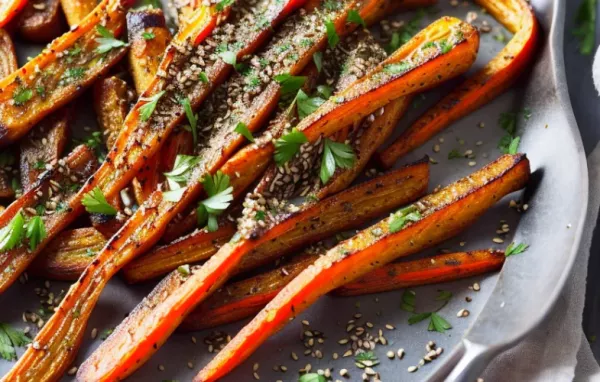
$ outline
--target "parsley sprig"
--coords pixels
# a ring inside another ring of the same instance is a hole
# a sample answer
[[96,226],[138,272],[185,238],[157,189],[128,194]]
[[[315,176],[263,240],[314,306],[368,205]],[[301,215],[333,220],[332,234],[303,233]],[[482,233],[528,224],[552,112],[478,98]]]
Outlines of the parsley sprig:
[[8,324],[4,323],[0,323],[0,357],[4,359],[9,361],[16,360],[17,358],[15,347],[23,347],[30,343],[31,343],[31,339],[21,330],[14,329]]
[[28,221],[26,229],[26,236],[29,241],[29,247],[31,251],[34,251],[37,247],[47,236],[45,225],[41,217],[39,216],[34,216]]
[[365,22],[360,15],[358,11],[357,11],[353,9],[348,12],[347,19],[348,22],[353,23],[360,25],[364,28],[366,28],[366,24]]
[[113,216],[117,214],[117,210],[111,205],[107,201],[102,191],[99,187],[95,187],[93,190],[87,193],[83,197],[82,202],[87,212],[92,213],[97,213],[105,215]]
[[20,210],[11,220],[8,225],[0,230],[0,251],[7,251],[15,248],[21,244],[24,233],[25,220]]
[[298,115],[300,119],[302,119],[311,114],[319,108],[322,104],[327,101],[322,98],[317,96],[315,97],[309,97],[303,90],[298,90],[296,97],[296,102]]
[[248,128],[246,124],[242,122],[238,122],[238,123],[235,128],[234,131],[245,137],[248,141],[253,142],[255,141],[251,131]]
[[127,45],[124,41],[119,40],[115,38],[113,33],[105,27],[101,25],[96,25],[96,31],[101,37],[94,39],[99,44],[96,50],[97,53],[102,54],[106,53],[113,49],[123,47]]
[[308,77],[302,76],[293,76],[288,73],[284,73],[275,76],[274,78],[281,86],[281,92],[282,96],[283,96],[295,93],[303,86],[307,78]]
[[336,142],[326,138],[324,142],[324,148],[320,171],[320,178],[323,184],[326,184],[334,174],[337,168],[351,168],[354,164],[356,157],[354,151],[350,145],[344,143]]
[[198,142],[198,133],[197,131],[198,115],[194,113],[190,101],[187,97],[180,101],[184,109],[191,131],[193,139],[194,146],[196,146]]
[[595,47],[595,34],[596,12],[596,6],[597,0],[583,0],[578,9],[575,20],[576,26],[571,33],[579,40],[579,50],[582,55],[591,55]]
[[339,42],[340,38],[337,32],[334,24],[332,20],[327,20],[325,23],[327,37],[330,48],[334,49]]
[[280,166],[292,159],[296,154],[299,150],[302,144],[308,142],[306,135],[302,132],[294,128],[292,131],[285,135],[275,141],[275,153],[274,157],[276,164]]
[[358,368],[363,369],[367,368],[368,367],[372,367],[377,365],[380,363],[376,355],[371,351],[368,351],[359,353],[355,356],[355,364]]
[[233,199],[233,188],[230,184],[230,177],[219,171],[215,175],[206,177],[202,183],[208,198],[200,202],[197,208],[197,213],[198,225],[202,226],[206,225],[208,231],[213,232],[218,229],[218,224],[217,217],[227,209]]
[[402,309],[414,314],[408,319],[409,326],[427,319],[429,319],[428,331],[436,331],[442,333],[452,328],[451,324],[443,317],[438,313],[449,301],[452,297],[452,293],[447,291],[441,291],[435,300],[438,301],[443,301],[443,304],[437,309],[433,311],[420,313],[415,313],[416,307],[416,292],[407,289],[403,294],[402,299]]
[[173,168],[170,172],[164,173],[170,190],[176,190],[186,186],[193,169],[199,163],[201,158],[196,156],[181,155],[177,155]]
[[514,242],[511,242],[505,251],[505,257],[508,257],[514,255],[520,254],[526,251],[529,247],[527,244],[521,243],[517,244],[516,246]]
[[315,373],[308,373],[301,375],[298,380],[298,382],[327,382],[327,379],[322,375]]
[[517,129],[518,115],[522,114],[524,119],[528,120],[531,116],[531,111],[526,108],[521,113],[511,112],[502,113],[499,118],[499,124],[506,134],[501,139],[498,144],[498,147],[502,153],[509,154],[516,154],[518,151],[521,138],[517,134]]
[[19,87],[14,91],[13,96],[13,100],[15,105],[17,106],[21,106],[31,99],[33,95],[33,91],[30,89],[22,87]]
[[145,122],[149,120],[156,107],[159,100],[165,93],[165,91],[162,91],[152,96],[145,98],[139,98],[146,103],[139,108],[139,113],[141,120]]

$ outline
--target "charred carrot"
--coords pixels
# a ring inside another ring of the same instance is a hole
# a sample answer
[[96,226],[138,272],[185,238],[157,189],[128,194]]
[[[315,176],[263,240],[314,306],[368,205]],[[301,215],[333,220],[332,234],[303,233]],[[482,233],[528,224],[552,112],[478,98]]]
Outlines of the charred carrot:
[[[385,265],[370,272],[363,277],[333,291],[334,295],[347,296],[361,295],[456,280],[482,274],[500,269],[504,262],[505,257],[503,251],[478,250],[480,251],[462,252],[439,255],[422,259],[389,264]],[[316,261],[317,255],[306,254],[299,259],[274,270],[243,280],[228,284],[215,293],[185,318],[179,328],[186,331],[195,331],[231,323],[255,315],[277,295],[290,281]]]
[[59,36],[67,29],[61,13],[59,0],[41,0],[43,1],[29,2],[24,9],[17,20],[18,32],[23,39],[37,43],[47,43]]
[[23,10],[27,4],[27,0],[4,0],[0,6],[0,28],[2,28]]
[[469,114],[492,100],[509,88],[531,62],[538,44],[539,27],[531,6],[524,0],[504,0],[500,1],[486,0],[476,1],[508,28],[514,35],[508,44],[483,68],[445,97],[430,109],[407,129],[385,150],[379,156],[379,160],[384,167],[389,168],[402,156],[422,145],[433,136],[457,120]]
[[21,137],[44,117],[72,100],[126,54],[126,43],[113,43],[114,37],[119,35],[125,24],[125,15],[129,0],[104,0],[98,6],[95,11],[91,14],[75,28],[55,40],[39,55],[30,61],[17,71],[0,80],[0,146],[5,146]]
[[[201,382],[214,381],[224,376],[249,356],[270,336],[323,295],[374,270],[397,258],[409,255],[436,244],[456,234],[472,223],[500,198],[525,186],[530,174],[528,159],[523,155],[506,155],[482,169],[407,207],[331,249],[291,282],[195,377],[194,381]],[[195,273],[188,278],[194,278]]]
[[[3,151],[2,155],[0,157],[0,198],[11,198],[15,196],[15,192],[18,187],[13,180],[18,178],[12,173],[13,167],[17,162],[15,155],[11,150],[8,149]],[[18,69],[17,59],[13,43],[11,37],[4,29],[0,29],[0,79],[6,76]]]
[[9,34],[4,29],[0,29],[0,78],[3,78],[7,76],[18,69],[17,59],[13,43],[11,38]]
[[[272,28],[303,2],[299,0],[263,0],[257,5],[268,21],[253,29],[247,29],[255,15],[254,3],[242,1],[233,5],[230,12],[233,24],[231,28],[217,28],[212,36],[207,36],[222,16],[220,12],[214,15],[210,9],[202,8],[196,11],[201,17],[178,33],[169,47],[155,79],[130,113],[125,123],[125,127],[103,165],[78,193],[79,200],[95,187],[100,187],[108,199],[127,185],[142,166],[146,157],[157,153],[163,139],[185,117],[183,107],[179,101],[181,94],[189,96],[192,107],[199,105],[215,86],[222,82],[233,67],[215,53],[216,41],[235,42],[233,57],[239,59],[257,49],[269,36]],[[39,380],[54,379],[61,375],[71,363],[81,341],[87,321],[104,286],[117,271],[134,256],[149,249],[158,239],[163,228],[171,217],[172,204],[159,205],[162,199],[159,194],[151,196],[108,243],[69,291],[55,313],[34,340],[45,344],[43,352],[30,347],[4,378],[8,380],[22,378]],[[197,54],[203,56],[207,54],[213,58],[205,61],[206,65],[196,65]],[[207,40],[198,49],[190,44],[202,42],[206,36]],[[188,72],[189,77],[182,82],[180,74]],[[206,77],[198,75],[206,68]]]
[[107,147],[111,148],[114,144],[120,132],[129,109],[130,90],[126,82],[118,77],[112,76],[98,81],[94,84],[93,91],[93,102],[96,113],[98,124]]
[[61,158],[67,142],[68,130],[73,114],[73,109],[70,107],[65,107],[46,118],[27,134],[26,139],[21,142],[20,149],[20,159],[21,185],[24,191],[28,191],[36,182],[41,173],[46,170],[46,166],[51,166]]
[[504,252],[495,250],[477,250],[479,251],[461,252],[444,254],[417,260],[388,264],[380,268],[375,269],[364,276],[333,291],[335,295],[345,296],[360,295],[382,292],[421,285],[445,282],[473,276],[501,269],[505,259]]

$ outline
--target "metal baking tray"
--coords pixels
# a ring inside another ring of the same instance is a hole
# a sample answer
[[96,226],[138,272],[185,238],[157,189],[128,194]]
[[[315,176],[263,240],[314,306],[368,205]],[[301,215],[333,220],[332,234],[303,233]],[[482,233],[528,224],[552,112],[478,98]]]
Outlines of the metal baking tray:
[[[384,381],[413,381],[450,379],[464,381],[474,381],[495,356],[512,346],[543,320],[558,297],[571,268],[579,244],[588,198],[587,170],[582,143],[572,112],[565,81],[562,49],[565,0],[533,0],[533,4],[542,28],[542,45],[532,70],[523,74],[516,87],[473,114],[457,122],[426,145],[401,160],[399,165],[416,160],[428,154],[440,163],[431,166],[431,189],[464,176],[499,156],[496,146],[503,133],[497,122],[500,113],[528,109],[532,111],[529,120],[520,119],[518,128],[522,133],[521,151],[526,152],[531,161],[533,176],[527,191],[503,199],[466,232],[438,247],[453,250],[504,248],[513,238],[508,236],[503,245],[491,242],[500,220],[507,220],[516,241],[531,245],[527,253],[509,258],[500,272],[444,284],[415,288],[419,306],[426,310],[438,306],[434,298],[440,289],[451,291],[455,297],[440,311],[454,327],[445,333],[429,332],[425,321],[409,327],[407,320],[409,314],[400,309],[402,291],[351,298],[325,297],[272,338],[224,381],[253,381],[254,364],[259,363],[257,372],[261,380],[298,381],[298,370],[310,364],[313,370],[331,368],[333,379],[344,380],[338,372],[343,368],[349,369],[351,381],[360,381],[362,372],[354,364],[353,357],[341,358],[348,345],[340,345],[337,341],[350,335],[346,332],[347,321],[359,312],[363,316],[355,321],[364,326],[368,320],[374,327],[368,331],[378,336],[380,328],[387,341],[387,346],[378,344],[374,351],[381,362],[375,369]],[[195,333],[175,333],[159,351],[128,380],[135,381],[190,380],[211,357],[204,340],[213,330]],[[116,326],[154,285],[128,286],[117,277],[108,284],[90,320],[84,342],[75,364],[79,365],[97,347],[101,340],[89,338],[93,327],[99,331]],[[31,280],[26,285],[16,284],[0,297],[0,320],[22,328],[21,313],[27,310],[36,310],[39,304],[33,288],[42,286],[43,280]],[[449,1],[440,1],[437,14],[427,14],[423,26],[443,15],[453,15],[464,19],[468,11],[477,11],[479,23],[483,18],[493,26],[493,32],[482,35],[480,53],[472,72],[484,64],[503,46],[493,38],[500,25],[474,4],[451,6]],[[314,348],[323,352],[322,360],[304,355],[301,320],[308,320],[312,329],[324,332],[325,341]],[[399,132],[460,80],[456,80],[427,94],[421,105],[413,109],[400,123]],[[416,364],[426,353],[425,346],[430,340],[445,350],[441,356],[412,374],[406,368]],[[474,168],[468,165],[468,160],[447,160],[448,151],[472,149],[477,156]],[[74,131],[94,123],[92,109],[82,108]],[[40,48],[16,42],[21,64]],[[531,207],[521,215],[508,207],[510,199],[521,199]],[[390,350],[395,352],[401,347],[407,352],[402,360],[388,360],[385,354]],[[216,329],[234,335],[245,322]],[[69,288],[67,283],[51,282],[51,289],[55,292]],[[0,375],[11,367],[11,362],[0,361]],[[457,319],[456,312],[468,308],[470,316]],[[287,366],[287,372],[275,371],[274,366]],[[431,149],[436,142],[442,148],[438,154]],[[472,289],[474,282],[480,285],[479,292]],[[291,359],[291,351],[298,355],[298,361]],[[407,21],[411,14],[397,16]],[[386,324],[393,325],[395,330],[386,329]],[[341,356],[333,361],[333,352]]]

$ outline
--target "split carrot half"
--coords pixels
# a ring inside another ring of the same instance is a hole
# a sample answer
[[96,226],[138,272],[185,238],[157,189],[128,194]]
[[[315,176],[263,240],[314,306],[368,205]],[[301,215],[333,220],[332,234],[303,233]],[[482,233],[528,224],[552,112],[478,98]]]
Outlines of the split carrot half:
[[407,129],[386,149],[378,155],[378,160],[384,168],[390,168],[401,157],[425,143],[432,137],[456,121],[493,100],[507,89],[512,86],[519,76],[532,62],[539,40],[539,26],[530,4],[523,0],[476,0],[482,6],[504,25],[514,36],[506,46],[483,68],[460,85],[431,108]]
[[[330,250],[288,284],[195,378],[195,382],[215,381],[227,374],[247,358],[268,338],[322,296],[400,257],[407,256],[437,244],[457,234],[471,224],[502,197],[524,187],[530,176],[529,163],[524,154],[503,156],[491,164],[435,193],[427,196],[345,241]],[[410,213],[414,219],[410,221],[403,218]]]

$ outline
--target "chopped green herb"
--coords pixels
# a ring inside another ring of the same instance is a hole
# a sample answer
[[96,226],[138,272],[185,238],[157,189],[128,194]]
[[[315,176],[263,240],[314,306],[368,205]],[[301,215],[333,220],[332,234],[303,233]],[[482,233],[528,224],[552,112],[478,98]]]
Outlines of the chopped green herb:
[[13,249],[21,244],[23,239],[24,231],[24,227],[25,221],[23,216],[20,210],[11,220],[8,225],[0,230],[0,251],[7,251]]
[[209,81],[209,80],[205,72],[200,72],[199,74],[199,78],[201,82],[206,83],[210,82]]
[[147,6],[148,6],[155,8],[159,9],[163,8],[161,6],[160,0],[144,0],[143,3]]
[[311,114],[319,108],[322,104],[326,102],[325,100],[319,97],[310,97],[300,89],[297,94],[296,99],[298,114],[299,118],[302,119]]
[[197,124],[198,120],[198,116],[193,112],[189,98],[187,97],[181,100],[181,104],[183,105],[186,116],[188,121],[190,125],[193,141],[194,146],[196,146],[198,142]]
[[252,134],[249,130],[246,124],[242,123],[244,122],[239,122],[236,126],[234,130],[236,132],[240,134],[250,141],[251,142],[255,142],[254,138]]
[[156,107],[159,100],[165,93],[165,91],[162,91],[152,96],[147,98],[139,98],[146,103],[139,108],[139,113],[141,120],[145,122],[149,120]]
[[177,269],[180,274],[181,275],[185,277],[189,276],[191,273],[190,267],[189,264],[185,264],[178,267]]
[[366,28],[366,24],[365,22],[360,15],[358,11],[357,11],[353,9],[348,12],[347,19],[347,21],[353,23],[360,25]]
[[438,296],[434,299],[437,301],[448,301],[453,295],[452,293],[448,291],[440,290]]
[[86,68],[80,67],[76,67],[74,68],[68,68],[63,74],[60,79],[59,84],[61,86],[65,86],[72,83],[82,79],[84,78],[86,72]]
[[142,37],[146,40],[151,40],[155,38],[156,37],[154,33],[152,32],[144,32],[143,34],[142,32]]
[[347,144],[333,141],[325,137],[323,156],[321,163],[320,174],[320,178],[323,184],[326,184],[334,174],[337,168],[351,168],[354,164],[356,156],[351,146]]
[[38,160],[33,164],[33,168],[37,170],[45,170],[46,164],[46,162],[42,160]]
[[451,49],[452,51],[453,45],[446,40],[443,40],[439,42],[439,47],[442,54],[447,54]]
[[389,64],[384,67],[384,72],[391,74],[398,74],[403,73],[409,70],[411,66],[408,62],[404,61],[403,61],[393,64]]
[[217,217],[227,209],[233,199],[233,187],[230,186],[230,177],[219,171],[215,175],[206,177],[202,183],[208,198],[200,202],[197,208],[197,213],[198,225],[202,226],[206,225],[208,231],[213,232],[218,229],[218,224]]
[[37,247],[47,236],[45,225],[43,221],[40,216],[35,216],[27,223],[26,232],[26,236],[29,241],[29,247],[31,251],[34,251]]
[[187,188],[188,187],[183,187],[177,189],[163,192],[163,199],[170,202],[176,202],[180,201]]
[[327,382],[327,379],[322,375],[315,373],[308,373],[301,375],[298,380],[298,382]]
[[576,27],[573,29],[572,34],[580,41],[579,50],[582,55],[591,55],[595,47],[595,35],[596,13],[596,0],[583,0],[578,9],[575,20]]
[[95,187],[93,190],[83,196],[82,202],[87,212],[92,213],[97,213],[106,215],[113,216],[117,214],[117,210],[111,205],[107,201],[102,191],[99,187]]
[[255,216],[255,220],[258,221],[264,221],[266,217],[265,212],[261,210],[260,210],[256,212]]
[[115,328],[108,328],[110,329],[105,329],[100,336],[101,341],[102,340],[105,340],[113,333],[114,329]]
[[102,54],[106,53],[113,49],[123,47],[127,45],[126,43],[122,41],[115,38],[113,33],[105,27],[101,25],[97,25],[96,29],[97,32],[101,37],[94,40],[99,44],[96,50],[97,53]]
[[31,99],[33,95],[33,91],[32,90],[27,88],[19,87],[14,91],[13,96],[13,100],[15,105],[20,106],[24,105],[25,103]]
[[422,215],[418,210],[416,206],[409,206],[402,209],[391,215],[391,221],[389,224],[389,229],[390,233],[394,233],[399,231],[405,227],[409,222],[416,222],[422,219]]
[[505,256],[508,257],[514,255],[520,254],[524,252],[528,249],[529,246],[523,243],[521,243],[517,245],[516,246],[514,242],[511,242],[505,251]]
[[331,20],[327,20],[325,23],[327,36],[329,45],[332,49],[336,47],[340,40],[340,38],[335,28],[334,24]]
[[414,324],[422,321],[426,319],[431,317],[431,312],[425,312],[423,313],[416,313],[409,317],[408,321],[409,325],[413,325]]
[[357,354],[355,357],[355,362],[356,366],[362,369],[375,366],[379,364],[379,361],[376,355],[371,351],[365,351],[367,352],[362,352]]
[[332,88],[326,85],[319,85],[317,88],[317,93],[322,95],[324,97],[322,98],[328,99],[330,98],[333,92]]
[[435,312],[432,312],[430,318],[430,323],[428,329],[430,331],[436,331],[442,333],[443,333],[447,330],[451,329],[452,327],[448,321],[442,317],[442,316]]
[[17,358],[15,347],[23,347],[30,343],[31,343],[31,339],[21,330],[14,329],[8,324],[4,323],[0,323],[0,357],[4,359],[9,361],[16,360]]
[[284,95],[295,93],[303,86],[306,80],[306,76],[293,76],[288,73],[283,74],[275,75],[274,79],[281,85],[281,94]]
[[388,54],[390,54],[394,52],[400,47],[402,43],[401,41],[400,34],[397,32],[393,32],[391,37],[390,42],[386,47],[385,49]]
[[324,4],[323,5],[324,8],[329,11],[335,11],[340,9],[341,7],[341,5],[339,1],[337,0],[325,0]]
[[231,5],[232,5],[235,0],[222,0],[218,2],[216,6],[216,10],[219,12],[221,12]]
[[237,61],[237,54],[231,51],[227,51],[220,53],[220,55],[219,55],[224,62],[231,65],[235,66]]
[[322,67],[323,63],[322,64],[323,59],[323,55],[322,52],[315,52],[313,55],[313,60],[317,69],[319,73],[322,71]]
[[172,171],[164,173],[170,190],[176,190],[186,186],[193,169],[199,163],[201,158],[197,156],[177,155]]
[[410,290],[405,290],[403,293],[402,298],[401,309],[405,311],[413,313],[415,311],[416,301],[416,294],[414,291]]
[[299,131],[294,128],[291,132],[287,134],[276,140],[275,145],[275,153],[274,158],[276,163],[280,166],[282,165],[294,157],[300,148],[301,144],[308,142],[308,140],[304,133]]
[[46,94],[45,87],[40,85],[36,87],[36,92],[41,98],[45,98]]
[[456,149],[452,149],[448,154],[448,158],[449,160],[463,158],[465,157]]
[[507,39],[505,35],[501,32],[499,32],[493,36],[495,40],[499,41],[500,42],[505,43]]

